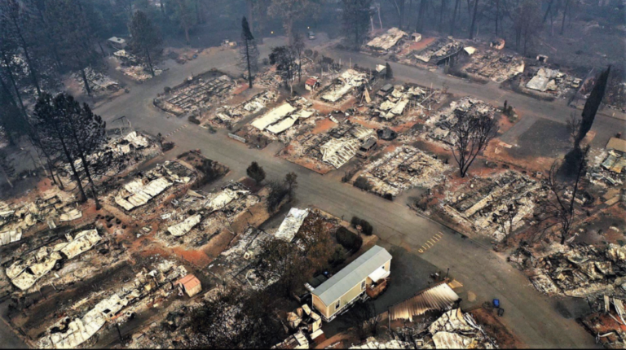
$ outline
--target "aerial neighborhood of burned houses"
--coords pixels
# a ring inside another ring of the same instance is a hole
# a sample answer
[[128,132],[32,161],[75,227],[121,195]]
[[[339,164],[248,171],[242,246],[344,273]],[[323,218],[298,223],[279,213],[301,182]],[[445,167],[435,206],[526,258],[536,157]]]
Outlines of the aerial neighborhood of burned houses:
[[300,1],[77,1],[3,0],[0,7],[0,348],[186,348],[369,349],[622,348],[626,347],[626,77],[624,69],[626,2],[619,0],[429,1],[382,0]]

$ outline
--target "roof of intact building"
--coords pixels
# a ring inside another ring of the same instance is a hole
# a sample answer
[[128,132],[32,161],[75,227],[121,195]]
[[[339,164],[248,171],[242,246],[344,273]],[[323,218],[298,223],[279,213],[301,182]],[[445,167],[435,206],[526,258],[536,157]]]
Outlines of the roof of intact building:
[[391,254],[385,249],[379,246],[374,246],[325,282],[313,291],[312,294],[318,296],[325,305],[329,305],[342,296],[355,286],[365,279],[377,269],[392,259]]
[[609,141],[606,147],[606,149],[611,149],[624,153],[626,153],[626,140],[620,138],[614,137],[609,140]]

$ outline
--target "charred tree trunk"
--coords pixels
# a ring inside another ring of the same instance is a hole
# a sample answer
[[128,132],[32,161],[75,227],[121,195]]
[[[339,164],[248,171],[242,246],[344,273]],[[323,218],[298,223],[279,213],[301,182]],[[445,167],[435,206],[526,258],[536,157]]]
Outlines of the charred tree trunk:
[[41,93],[39,82],[37,77],[35,68],[32,61],[28,48],[28,46],[24,38],[20,27],[15,16],[11,16],[17,34],[20,40],[24,54],[24,56],[28,66],[30,75],[33,82],[33,84],[36,88],[38,95],[42,94]]
[[566,1],[563,12],[563,17],[561,30],[560,34],[563,35],[564,33],[565,24],[566,20],[567,12],[569,8],[570,0],[566,0]]
[[443,19],[446,2],[445,0],[441,0],[441,5],[439,18],[438,31],[441,32],[443,31]]
[[424,15],[426,11],[427,5],[427,0],[421,0],[420,3],[418,18],[418,21],[416,25],[416,32],[420,33],[423,31],[424,25],[423,27],[424,21]]
[[82,78],[88,95],[92,97],[91,88],[88,81],[84,67],[83,69],[82,67],[81,72]]
[[152,77],[155,77],[155,73],[153,67],[149,50],[146,47],[145,52],[148,62],[149,67]]
[[450,35],[453,36],[454,36],[456,22],[457,12],[460,5],[460,0],[456,0],[451,21]]
[[499,35],[499,28],[500,10],[500,0],[496,0],[496,6],[495,25],[495,34],[497,38]]
[[469,38],[472,39],[474,38],[475,27],[477,14],[478,4],[479,0],[474,0],[474,7],[473,12],[470,29]]

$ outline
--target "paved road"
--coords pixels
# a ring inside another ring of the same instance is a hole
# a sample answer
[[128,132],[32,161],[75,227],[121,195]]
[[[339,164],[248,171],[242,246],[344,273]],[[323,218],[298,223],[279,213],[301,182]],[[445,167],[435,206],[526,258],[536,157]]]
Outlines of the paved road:
[[[565,124],[572,113],[578,116],[582,113],[566,105],[566,100],[558,99],[553,102],[542,101],[528,96],[499,88],[499,84],[492,82],[485,84],[472,83],[466,80],[440,73],[399,64],[390,63],[395,77],[429,87],[431,82],[435,88],[447,87],[449,92],[460,95],[468,95],[477,97],[496,106],[502,105],[506,99],[523,117],[529,116],[534,119],[539,118],[547,119]],[[597,133],[592,143],[593,147],[604,147],[610,137],[614,136],[618,131],[626,131],[626,114],[615,112],[622,119],[600,114],[596,116],[592,130]],[[336,60],[340,59],[344,62],[351,62],[360,66],[370,67],[386,62],[381,59],[354,52],[342,51],[333,51],[326,53]],[[519,122],[506,133],[513,134],[517,137],[523,133],[529,125]]]
[[[244,175],[246,167],[253,161],[258,161],[268,173],[268,178],[279,178],[292,171],[298,174],[299,186],[297,192],[299,206],[314,205],[340,216],[350,217],[356,215],[367,219],[372,223],[381,239],[414,252],[436,233],[441,232],[445,235],[440,242],[419,257],[444,270],[449,267],[452,274],[464,283],[466,288],[474,292],[484,301],[498,296],[507,311],[503,319],[523,341],[533,347],[595,347],[593,338],[572,320],[561,317],[550,305],[550,300],[534,290],[527,279],[487,246],[483,246],[479,242],[466,239],[429,220],[416,215],[400,201],[390,202],[342,183],[333,174],[322,176],[274,156],[275,146],[261,151],[250,149],[245,145],[227,138],[224,130],[210,135],[206,130],[189,125],[170,137],[177,145],[177,149],[168,156],[173,156],[187,149],[201,149],[206,156],[228,165],[232,170],[229,178],[236,179]],[[132,120],[133,126],[154,134],[160,132],[164,135],[188,124],[186,120],[168,117],[152,105],[152,100],[164,87],[178,84],[192,72],[199,73],[214,67],[227,70],[235,70],[236,51],[223,51],[208,57],[202,57],[185,65],[176,67],[140,87],[131,88],[131,92],[97,108],[94,111],[109,120],[121,115],[126,115]],[[448,79],[414,69],[394,67],[396,77],[403,76],[419,79],[422,84],[430,83],[429,78],[436,84]],[[488,86],[471,85],[466,92],[480,95],[485,87],[485,94],[504,94]],[[266,55],[268,47],[278,45],[280,41],[268,40],[260,51]],[[462,84],[448,84],[453,92],[461,92],[467,82]],[[541,104],[541,111],[561,110],[555,105]],[[511,97],[508,101],[522,105],[522,99]],[[542,103],[532,100],[533,105]]]

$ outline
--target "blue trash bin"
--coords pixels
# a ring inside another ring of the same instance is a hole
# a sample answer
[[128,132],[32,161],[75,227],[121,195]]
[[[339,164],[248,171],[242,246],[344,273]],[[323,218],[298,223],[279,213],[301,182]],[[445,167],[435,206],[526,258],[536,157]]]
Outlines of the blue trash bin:
[[493,299],[493,304],[495,308],[499,308],[500,307],[500,303],[499,299]]

